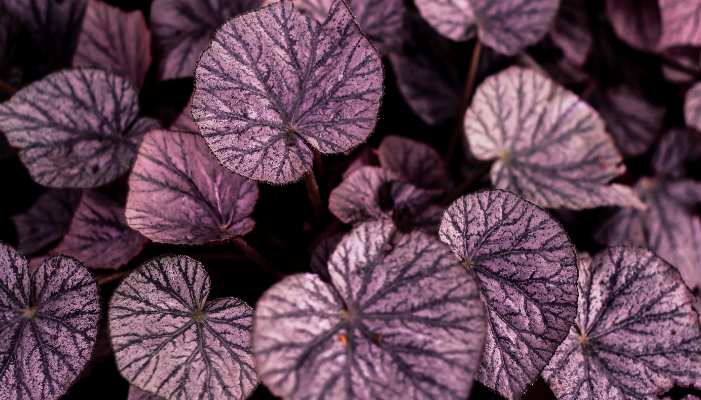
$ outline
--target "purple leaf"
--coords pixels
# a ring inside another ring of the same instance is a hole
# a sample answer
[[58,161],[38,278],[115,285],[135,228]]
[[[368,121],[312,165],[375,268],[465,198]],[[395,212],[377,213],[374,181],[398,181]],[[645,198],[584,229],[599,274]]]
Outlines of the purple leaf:
[[196,125],[192,116],[192,103],[190,99],[180,114],[173,123],[170,128],[170,130],[177,131],[194,133],[198,134],[199,130]]
[[109,325],[117,365],[122,375],[133,385],[171,400],[200,398],[219,399],[245,399],[258,384],[250,349],[250,333],[252,322],[252,308],[236,298],[225,298],[209,301],[210,281],[204,266],[197,261],[185,256],[163,256],[145,264],[125,278],[115,292],[110,302]]
[[139,151],[129,182],[130,191],[127,199],[126,214],[127,224],[155,242],[178,244],[201,244],[229,239],[245,235],[253,229],[254,223],[250,216],[258,199],[258,188],[254,182],[232,173],[221,166],[213,156],[201,136],[186,133],[158,130],[147,134]]
[[377,166],[379,163],[376,156],[376,150],[371,148],[367,146],[363,146],[357,153],[355,157],[346,168],[342,176],[344,179],[351,175],[352,173],[361,168],[367,166]]
[[653,50],[657,48],[662,32],[662,24],[660,10],[658,3],[659,0],[610,0],[606,2],[606,14],[612,26],[618,37],[628,44],[636,48],[644,50]]
[[509,399],[518,399],[530,383],[536,379],[568,332],[576,314],[576,288],[577,270],[575,249],[561,225],[546,212],[508,192],[500,191],[486,191],[461,197],[445,211],[440,228],[440,237],[462,261],[463,265],[476,273],[487,309],[489,325],[479,380]]
[[589,26],[590,22],[587,10],[588,0],[561,0],[560,7],[557,16],[550,32],[550,36],[555,43],[561,48],[566,58],[576,65],[583,65],[586,61],[592,46],[593,41]]
[[[348,4],[353,15],[362,32],[382,54],[393,52],[401,46],[405,11],[403,0],[349,0]],[[294,0],[295,6],[308,14],[321,24],[326,19],[334,0]]]
[[86,188],[100,186],[113,180],[127,171],[130,167],[144,132],[155,125],[155,121],[145,118],[137,119],[139,109],[137,93],[128,81],[115,75],[95,69],[77,69],[57,72],[20,90],[11,100],[0,105],[0,130],[5,132],[10,144],[20,149],[19,156],[34,180],[45,186]]
[[278,184],[296,181],[311,170],[314,150],[327,154],[344,152],[362,143],[374,128],[381,98],[383,74],[381,60],[368,40],[363,37],[344,2],[337,0],[332,6],[327,19],[321,25],[297,11],[290,1],[278,2],[254,12],[234,18],[218,31],[210,48],[204,52],[196,73],[197,83],[193,100],[193,113],[196,122],[211,149],[225,167],[250,178]]
[[128,79],[138,87],[142,85],[151,61],[150,42],[150,34],[143,15],[138,11],[128,13],[97,0],[89,0],[77,49],[73,61],[73,66],[83,66],[94,67],[108,70]]
[[150,18],[155,44],[162,56],[159,68],[159,77],[163,80],[189,77],[193,76],[194,71],[197,61],[211,40],[214,33],[220,26],[233,17],[255,9],[261,5],[262,0],[154,0],[151,7]]
[[21,254],[28,255],[36,253],[62,238],[68,230],[71,220],[80,198],[80,192],[74,190],[58,189],[49,189],[39,197],[31,207],[23,213],[12,217],[16,230],[18,239],[17,249]]
[[355,224],[375,220],[390,220],[402,233],[415,229],[424,229],[429,232],[434,231],[440,219],[442,208],[431,204],[436,202],[437,192],[418,188],[407,182],[401,180],[399,176],[381,168],[368,166],[360,168],[351,174],[337,187],[332,191],[329,197],[329,211],[344,223]]
[[164,400],[164,398],[145,391],[133,385],[131,385],[129,389],[128,398],[127,400]]
[[555,208],[583,209],[613,205],[642,207],[641,202],[630,187],[608,182],[625,171],[620,155],[604,127],[604,123],[595,111],[578,97],[537,72],[516,67],[512,67],[486,80],[477,90],[472,103],[465,116],[465,133],[472,153],[480,160],[495,160],[491,172],[491,179],[496,187],[512,191],[544,207]]
[[137,232],[127,226],[123,208],[111,200],[96,192],[84,193],[71,222],[70,227],[66,235],[52,253],[69,255],[81,261],[88,267],[98,269],[116,269],[126,264],[140,253],[147,240]]
[[484,311],[473,275],[464,271],[445,245],[420,232],[396,236],[392,224],[374,222],[361,225],[343,239],[329,261],[330,285],[311,273],[289,276],[268,290],[259,301],[255,314],[254,337],[254,354],[261,379],[274,394],[289,399],[466,399],[482,350],[485,326]]
[[697,315],[692,306],[694,299],[674,268],[644,249],[618,247],[605,250],[590,261],[580,260],[579,289],[579,309],[576,321],[567,338],[560,346],[543,375],[558,399],[641,399],[656,398],[677,384],[687,385],[698,381],[698,367],[701,362],[701,332]]
[[377,151],[380,163],[383,168],[396,174],[402,179],[407,181],[418,187],[428,189],[443,189],[451,185],[446,166],[440,154],[427,144],[397,136],[387,136],[382,141]]
[[475,19],[470,0],[415,0],[415,3],[420,13],[434,29],[444,36],[453,40],[459,41],[471,39],[475,34]]
[[701,141],[696,132],[682,129],[670,130],[660,141],[652,158],[652,166],[657,176],[675,177],[673,178],[684,176],[684,164],[692,158],[697,153],[701,151]]
[[600,94],[594,99],[593,104],[600,113],[619,150],[626,156],[636,156],[645,153],[653,143],[661,131],[666,109],[651,104],[643,98],[641,94],[626,87],[619,87],[613,89],[609,89]]
[[322,237],[315,246],[311,254],[311,259],[310,266],[311,270],[322,278],[325,282],[329,282],[331,280],[328,269],[328,261],[342,239],[346,235],[343,233],[338,233],[331,235]]
[[685,70],[663,63],[662,70],[666,79],[675,83],[679,83],[690,84],[695,82],[697,74],[701,69],[701,50],[697,47],[685,47],[677,47],[666,49],[662,52],[663,57],[681,66]]
[[678,46],[697,46],[701,45],[701,17],[701,0],[658,0],[662,24],[662,33],[659,44],[660,48],[666,48]]
[[31,399],[54,400],[62,396],[78,376],[91,357],[95,343],[100,312],[97,286],[92,276],[78,261],[67,257],[54,257],[44,261],[35,271],[30,271],[26,260],[10,247],[0,243],[0,332],[0,399]]
[[686,95],[684,109],[684,113],[687,126],[701,132],[701,83],[697,83],[689,89]]

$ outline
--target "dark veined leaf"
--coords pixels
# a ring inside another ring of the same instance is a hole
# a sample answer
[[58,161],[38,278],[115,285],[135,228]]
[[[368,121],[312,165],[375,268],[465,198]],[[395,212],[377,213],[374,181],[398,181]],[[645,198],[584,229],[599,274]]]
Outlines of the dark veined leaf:
[[173,123],[170,128],[170,130],[177,131],[195,133],[199,133],[199,130],[196,125],[192,116],[192,104],[190,99],[180,114]]
[[676,83],[690,84],[696,81],[696,75],[693,71],[701,71],[701,48],[685,46],[683,47],[675,47],[666,49],[661,53],[664,57],[675,62],[678,66],[682,66],[683,70],[677,67],[665,64],[662,65],[662,70],[666,79]]
[[518,399],[530,383],[536,379],[570,329],[577,311],[576,292],[577,269],[575,249],[561,225],[546,212],[508,192],[500,191],[486,191],[461,197],[445,211],[440,228],[440,237],[462,261],[463,265],[476,273],[487,309],[489,325],[479,380],[509,399]]
[[665,114],[665,109],[652,104],[643,98],[641,94],[626,87],[619,87],[604,91],[594,98],[593,104],[604,120],[608,129],[621,153],[626,156],[636,156],[646,152],[661,132]]
[[684,109],[685,118],[687,126],[701,132],[701,83],[697,83],[689,89],[686,95]]
[[427,144],[397,136],[386,136],[381,143],[377,151],[380,163],[383,168],[396,174],[401,178],[421,188],[432,189],[444,189],[450,185],[450,178],[445,164],[440,154]]
[[311,270],[322,278],[325,282],[329,282],[331,280],[328,269],[328,262],[338,245],[345,235],[344,233],[337,233],[335,234],[323,236],[316,244],[311,254],[310,266]]
[[636,48],[644,50],[652,50],[656,49],[659,43],[662,32],[662,24],[660,10],[658,3],[659,0],[612,0],[606,2],[606,14],[612,26],[618,37],[628,44]]
[[263,1],[257,0],[154,0],[151,7],[150,18],[155,44],[161,55],[159,70],[160,79],[171,79],[189,77],[193,76],[196,63],[203,51],[209,43],[216,29],[232,17],[252,10],[260,6]]
[[110,302],[109,321],[112,342],[118,368],[123,376],[132,384],[147,391],[172,400],[203,398],[218,400],[229,399],[245,399],[258,384],[250,348],[250,332],[253,321],[251,308],[239,299],[225,298],[209,301],[210,281],[204,266],[197,261],[185,256],[163,256],[145,264],[125,278],[115,292]]
[[491,172],[491,180],[496,187],[512,191],[544,207],[555,208],[584,209],[612,205],[643,207],[631,188],[620,184],[608,184],[611,180],[625,171],[621,157],[596,111],[572,93],[535,71],[513,67],[487,79],[478,89],[464,119],[465,134],[472,154],[482,160],[495,160]]
[[[373,44],[379,50],[384,54],[397,50],[401,46],[405,11],[404,1],[400,0],[349,0],[348,4],[362,32]],[[294,0],[295,6],[306,12],[321,24],[326,19],[334,0]]]
[[467,40],[472,38],[475,34],[475,19],[470,0],[416,0],[415,3],[420,13],[433,28],[443,35],[453,40]]
[[694,299],[674,268],[647,250],[636,248],[615,247],[600,253],[592,260],[579,260],[579,309],[575,325],[542,374],[559,400],[592,399],[640,399],[657,398],[676,384],[687,385],[698,381],[701,358],[701,332],[698,316],[692,306]]
[[658,0],[662,24],[662,33],[659,45],[662,48],[666,48],[678,46],[701,46],[701,1],[697,0]]
[[441,217],[442,208],[434,204],[439,192],[421,189],[401,179],[398,175],[378,167],[367,166],[354,171],[338,186],[329,195],[329,211],[344,223],[357,224],[368,221],[385,219],[390,221],[402,232],[406,232],[416,229],[422,229],[434,233]]
[[145,391],[133,385],[131,385],[129,389],[128,396],[128,400],[164,400],[164,398]]
[[0,243],[0,355],[0,399],[30,399],[55,400],[64,394],[90,359],[95,345],[100,310],[97,285],[88,271],[76,260],[66,257],[54,257],[46,260],[35,270],[30,271],[26,260],[7,245]]
[[64,189],[49,189],[39,197],[33,205],[23,213],[12,217],[18,238],[18,251],[26,256],[36,253],[62,238],[68,230],[72,217],[80,199],[80,191]]
[[685,174],[684,167],[685,163],[701,153],[701,137],[695,132],[684,129],[677,129],[670,131],[662,138],[657,146],[652,158],[652,165],[655,175],[674,178],[681,177]]
[[142,13],[138,11],[130,12],[124,12],[117,8],[106,4],[99,0],[89,0],[77,49],[73,61],[73,66],[83,66],[94,67],[108,70],[128,79],[138,87],[142,85],[151,61],[150,40],[150,33]]
[[130,189],[126,209],[126,217],[129,225],[153,241],[176,244],[200,244],[225,240],[244,235],[253,229],[254,223],[250,216],[258,199],[258,189],[256,183],[232,173],[221,166],[213,156],[201,136],[182,132],[156,130],[147,134],[140,148],[129,182]]
[[550,32],[550,36],[555,43],[561,48],[566,58],[576,65],[583,65],[586,61],[592,46],[593,39],[590,30],[590,21],[587,9],[588,0],[561,0],[558,13]]
[[325,154],[344,152],[362,143],[374,128],[381,98],[383,74],[381,60],[369,41],[363,37],[344,2],[339,0],[333,3],[327,19],[321,25],[299,12],[290,1],[283,0],[251,13],[234,18],[218,31],[210,48],[205,51],[197,67],[193,111],[196,122],[211,149],[224,166],[244,176],[272,183],[286,183],[298,180],[312,168],[313,149]]
[[85,192],[74,214],[68,231],[63,239],[51,253],[68,255],[82,261],[88,267],[98,269],[116,269],[126,264],[141,252],[146,242],[145,238],[127,226],[123,208],[108,198],[96,192]]
[[396,236],[393,225],[381,222],[362,224],[340,242],[329,262],[330,285],[313,274],[300,274],[287,277],[267,291],[259,301],[255,314],[254,335],[254,353],[261,380],[274,394],[289,399],[466,399],[482,352],[485,326],[484,311],[473,275],[463,270],[448,248],[434,238],[419,232]]
[[149,118],[138,118],[138,96],[132,85],[125,79],[104,71],[93,69],[75,69],[55,73],[22,89],[10,100],[0,105],[0,130],[4,131],[11,145],[20,148],[19,156],[34,180],[45,186],[86,188],[99,186],[111,181],[127,171],[130,167],[144,132],[157,124]]

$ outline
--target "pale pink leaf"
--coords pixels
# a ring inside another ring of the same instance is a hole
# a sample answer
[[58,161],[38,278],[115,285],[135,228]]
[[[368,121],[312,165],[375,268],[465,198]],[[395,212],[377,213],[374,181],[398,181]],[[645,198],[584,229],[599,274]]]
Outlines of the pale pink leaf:
[[433,28],[444,36],[454,40],[468,40],[475,36],[475,19],[470,2],[470,0],[416,0],[415,3],[420,13]]
[[662,33],[659,45],[662,48],[666,48],[678,46],[701,46],[701,0],[659,0],[659,8],[661,16],[662,26]]
[[686,95],[684,109],[684,113],[687,126],[701,132],[701,83],[697,83],[689,89]]

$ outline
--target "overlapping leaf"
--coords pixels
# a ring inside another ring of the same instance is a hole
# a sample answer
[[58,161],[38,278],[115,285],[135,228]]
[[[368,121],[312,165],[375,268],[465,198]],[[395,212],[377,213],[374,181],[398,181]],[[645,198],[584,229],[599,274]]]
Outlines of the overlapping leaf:
[[684,129],[676,129],[668,132],[658,144],[652,158],[652,168],[656,175],[664,177],[675,178],[681,177],[685,175],[685,163],[697,157],[701,151],[701,139],[696,132]]
[[450,185],[450,180],[446,166],[440,154],[431,147],[423,143],[398,136],[386,136],[378,147],[377,152],[380,164],[383,168],[396,174],[401,178],[421,188],[432,189],[444,189]]
[[544,372],[544,377],[559,399],[631,399],[656,398],[676,385],[687,385],[698,382],[701,359],[701,331],[697,314],[692,307],[694,299],[674,268],[645,249],[617,247],[608,249],[590,260],[579,261],[579,309],[576,323]]
[[66,257],[56,257],[45,260],[37,269],[30,272],[26,260],[7,245],[0,243],[0,355],[0,399],[31,399],[56,400],[64,394],[90,359],[96,339],[98,321],[100,312],[97,285],[88,271],[76,260]]
[[128,398],[127,400],[163,400],[163,398],[159,396],[153,394],[142,390],[135,386],[131,385],[129,389]]
[[344,233],[338,233],[331,235],[322,237],[316,244],[312,251],[311,255],[310,266],[311,270],[322,278],[325,282],[329,282],[331,280],[328,269],[328,262],[336,248],[344,236]]
[[659,45],[663,48],[667,48],[677,46],[701,46],[701,1],[697,0],[658,0],[662,24],[662,33]]
[[689,89],[686,95],[684,109],[685,118],[687,126],[701,132],[701,83],[697,83]]
[[436,30],[443,35],[453,40],[467,40],[471,38],[475,35],[475,19],[470,0],[416,0],[415,4],[421,14],[431,25]]
[[11,100],[0,105],[0,130],[4,131],[11,145],[19,148],[21,160],[28,169],[33,179],[43,185],[53,187],[95,187],[109,182],[127,171],[131,165],[144,132],[155,125],[155,121],[145,118],[138,118],[138,96],[132,85],[125,79],[104,71],[93,69],[77,69],[57,72],[20,90]]
[[190,100],[182,111],[178,116],[171,126],[170,130],[186,132],[195,133],[199,133],[199,130],[196,125],[193,119],[192,114],[192,105]]
[[391,223],[376,222],[360,225],[338,245],[329,262],[330,284],[311,274],[293,275],[276,284],[263,295],[256,310],[253,342],[256,362],[261,379],[274,394],[289,399],[463,399],[467,397],[482,350],[485,329],[484,312],[473,275],[465,272],[446,246],[430,236],[417,232],[396,237]]
[[563,228],[544,211],[510,193],[502,191],[486,191],[462,197],[452,204],[444,214],[440,229],[440,237],[462,261],[466,268],[474,270],[480,283],[482,298],[486,301],[489,326],[479,380],[509,399],[518,399],[530,383],[534,381],[548,362],[561,342],[567,335],[575,317],[577,308],[577,293],[576,289],[577,271],[575,250]]
[[124,12],[117,8],[106,4],[99,0],[89,0],[76,52],[73,61],[73,66],[83,66],[94,67],[108,70],[128,79],[138,87],[142,85],[151,61],[150,40],[150,34],[143,15],[140,11]]
[[550,36],[555,43],[561,48],[566,58],[576,65],[583,65],[586,61],[592,46],[593,39],[589,27],[590,23],[587,8],[588,0],[561,0],[558,13],[550,32]]
[[98,269],[116,269],[126,264],[141,252],[146,242],[144,237],[127,226],[123,208],[105,196],[95,192],[85,192],[74,214],[68,231],[62,241],[52,252],[56,254],[63,254],[71,256],[81,261],[88,267]]
[[257,8],[263,3],[259,0],[155,0],[151,7],[150,18],[155,44],[161,56],[159,68],[159,75],[161,79],[171,79],[189,77],[193,76],[195,66],[199,58],[209,43],[215,31],[230,18]]
[[258,196],[258,188],[254,182],[228,171],[217,162],[200,136],[181,132],[158,130],[147,134],[139,151],[129,182],[130,189],[126,209],[126,217],[129,225],[150,239],[157,242],[179,244],[200,244],[216,241],[221,241],[244,235],[253,229],[255,223],[250,217]]
[[544,207],[582,209],[611,205],[642,207],[641,202],[629,187],[618,184],[608,184],[611,180],[625,171],[620,155],[604,127],[604,123],[595,111],[575,95],[535,71],[513,67],[487,79],[478,89],[464,120],[465,134],[473,155],[482,160],[495,160],[491,172],[491,180],[496,187],[512,191]]
[[133,385],[168,399],[206,398],[215,400],[232,399],[245,399],[258,384],[250,349],[250,333],[252,322],[252,308],[234,297],[207,301],[210,289],[210,280],[204,267],[197,261],[185,256],[164,256],[148,262],[124,279],[115,292],[110,303],[109,325],[118,368],[124,377]]
[[659,43],[662,32],[662,24],[660,10],[658,3],[659,0],[617,0],[613,1],[606,1],[606,14],[618,37],[631,46],[644,50],[652,50],[656,49]]
[[250,178],[275,183],[295,182],[312,168],[313,150],[328,154],[347,151],[363,142],[374,128],[381,98],[383,73],[380,58],[368,41],[360,32],[344,2],[339,0],[334,2],[325,21],[319,24],[301,13],[288,1],[278,2],[254,12],[234,18],[218,31],[211,46],[203,55],[196,72],[197,83],[193,100],[193,114],[198,127],[216,156],[227,168]]
[[12,217],[18,238],[18,251],[25,255],[33,254],[45,248],[49,245],[61,239],[68,230],[72,217],[80,199],[80,193],[74,190],[60,189],[49,189],[39,197],[33,205],[23,213]]

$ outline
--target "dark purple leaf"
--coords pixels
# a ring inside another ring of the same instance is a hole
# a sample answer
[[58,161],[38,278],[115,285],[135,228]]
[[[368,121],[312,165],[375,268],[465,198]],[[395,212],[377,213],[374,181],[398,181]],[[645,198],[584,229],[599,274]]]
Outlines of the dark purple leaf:
[[544,207],[555,208],[584,209],[612,205],[642,207],[641,202],[630,187],[619,184],[608,184],[611,180],[625,171],[621,157],[596,111],[572,93],[535,71],[513,67],[488,79],[479,87],[465,116],[465,134],[472,153],[480,160],[495,160],[491,172],[491,179],[496,187],[512,191]]
[[66,235],[56,248],[51,251],[55,254],[64,254],[78,259],[90,268],[101,269],[116,269],[126,264],[141,252],[146,242],[145,238],[127,226],[123,208],[111,200],[96,192],[85,192],[74,214],[68,231]]
[[670,130],[662,139],[657,146],[652,159],[652,165],[656,175],[670,177],[680,177],[684,175],[684,164],[697,154],[701,149],[701,139],[696,132],[683,129]]
[[577,269],[575,249],[561,225],[543,210],[508,192],[500,191],[486,191],[462,197],[451,205],[444,215],[440,230],[440,237],[462,261],[465,267],[475,271],[487,306],[489,325],[484,356],[479,377],[480,381],[509,399],[519,399],[528,385],[536,379],[570,329],[577,311],[576,292]]
[[62,238],[68,230],[72,217],[80,199],[80,192],[74,190],[56,189],[49,189],[39,197],[31,207],[23,213],[12,217],[18,238],[18,251],[24,255],[28,255],[36,253]]
[[558,399],[649,399],[656,398],[676,385],[686,385],[698,382],[698,373],[701,362],[701,331],[697,314],[692,307],[694,299],[674,268],[646,250],[638,248],[615,247],[600,253],[592,260],[579,260],[579,309],[576,321],[567,338],[560,346],[543,375]]
[[[697,47],[676,47],[664,50],[661,55],[679,65],[685,70],[672,66],[667,63],[662,63],[662,70],[666,79],[673,82],[678,83],[690,84],[696,81],[696,77],[701,71],[701,50]],[[698,72],[695,75],[694,71]]]
[[658,0],[662,26],[662,33],[659,45],[662,48],[666,48],[678,46],[701,46],[701,1],[697,0]]
[[300,274],[287,277],[267,291],[259,301],[255,314],[254,337],[254,354],[261,379],[274,394],[289,399],[465,399],[469,392],[482,350],[485,326],[484,311],[473,274],[464,272],[447,247],[434,238],[419,232],[396,236],[393,225],[381,222],[360,225],[340,243],[329,262],[330,285],[313,274]]
[[126,216],[128,224],[155,242],[178,244],[201,244],[229,239],[245,235],[253,229],[255,223],[250,217],[258,197],[258,189],[256,183],[232,173],[221,166],[213,156],[201,136],[187,133],[157,130],[147,134],[140,148],[129,182],[130,191],[127,199]]
[[383,168],[396,174],[402,179],[407,181],[418,187],[428,189],[444,189],[450,185],[450,180],[446,166],[440,154],[431,147],[423,143],[397,136],[387,136],[382,141],[377,151],[380,163]]
[[338,245],[345,235],[344,233],[338,233],[331,235],[322,237],[316,244],[311,254],[310,269],[322,278],[326,283],[331,281],[328,269],[328,261]]
[[686,124],[690,127],[698,131],[701,131],[701,83],[697,83],[689,89],[686,95],[684,109]]
[[75,380],[91,357],[95,343],[100,310],[97,285],[88,271],[76,260],[66,257],[53,257],[43,262],[36,270],[30,271],[26,260],[10,247],[0,243],[0,330],[0,399],[31,399],[54,400],[62,396]]
[[164,79],[171,79],[189,77],[193,76],[196,63],[202,53],[210,42],[215,31],[228,20],[237,15],[253,10],[262,4],[262,0],[156,0],[152,3],[150,19],[156,46],[162,56],[159,69],[159,78]]
[[415,3],[420,13],[433,28],[444,36],[457,41],[467,40],[472,38],[475,34],[475,19],[470,0],[416,0]]
[[196,73],[197,83],[193,100],[193,115],[200,130],[218,159],[229,169],[253,179],[274,183],[286,183],[298,180],[312,168],[313,149],[325,154],[344,152],[362,143],[374,128],[382,94],[382,65],[378,54],[360,32],[344,2],[337,0],[333,5],[327,19],[320,24],[302,14],[288,1],[278,2],[254,12],[234,18],[218,31],[210,48],[204,52]]
[[620,87],[607,90],[595,97],[593,104],[599,112],[606,123],[606,127],[611,134],[618,148],[624,156],[636,156],[646,152],[661,132],[665,114],[665,109],[651,104],[643,98],[641,94],[626,87]]
[[576,65],[584,65],[591,49],[593,41],[589,26],[590,22],[587,10],[588,0],[561,0],[558,13],[550,32],[550,36],[555,43],[561,48],[566,58]]
[[662,24],[660,10],[658,3],[659,0],[606,0],[606,14],[610,22],[618,37],[628,44],[636,48],[644,50],[653,50],[657,48],[662,32]]
[[10,144],[20,149],[20,157],[35,181],[45,186],[86,188],[100,186],[113,180],[127,171],[130,167],[142,137],[146,130],[154,126],[156,121],[145,118],[137,118],[139,109],[137,92],[127,80],[104,71],[93,69],[75,69],[55,73],[22,89],[10,100],[0,105],[0,130],[5,132]]
[[199,133],[199,130],[196,125],[192,116],[192,104],[190,99],[180,114],[173,123],[170,128],[170,130],[194,133]]
[[132,384],[129,389],[128,398],[127,400],[164,400],[164,398],[142,390]]
[[361,168],[367,166],[377,166],[379,163],[376,156],[376,150],[371,148],[365,145],[356,155],[355,157],[346,168],[343,174],[344,179],[351,175],[352,173]]
[[[348,0],[350,9],[363,33],[381,53],[386,54],[398,49],[401,45],[405,12],[404,2],[400,0]],[[334,0],[294,0],[295,6],[312,16],[318,22],[322,23],[326,18]]]
[[251,308],[239,299],[225,298],[209,301],[210,279],[203,265],[187,256],[163,256],[145,264],[125,278],[115,292],[110,303],[109,324],[117,365],[123,376],[133,385],[171,400],[200,399],[245,399],[257,385],[257,378],[250,349],[250,333],[253,320]]
[[83,66],[94,67],[108,70],[128,79],[138,87],[142,85],[151,61],[150,42],[150,33],[142,13],[138,11],[128,13],[97,0],[89,0],[77,49],[73,61],[73,66]]

